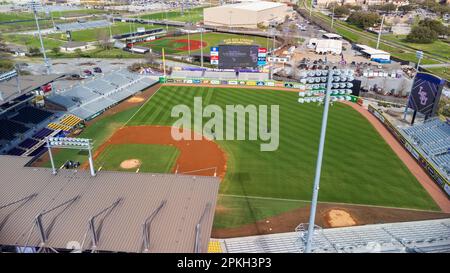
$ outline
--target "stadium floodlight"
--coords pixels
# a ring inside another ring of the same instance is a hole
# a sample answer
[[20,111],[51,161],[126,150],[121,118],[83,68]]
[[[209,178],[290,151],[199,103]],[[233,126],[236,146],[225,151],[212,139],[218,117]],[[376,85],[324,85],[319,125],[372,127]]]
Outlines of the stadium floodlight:
[[41,49],[43,56],[47,74],[50,74],[51,72],[51,65],[49,59],[47,58],[45,49],[42,37],[41,31],[39,26],[38,17],[37,15],[38,11],[39,10],[43,8],[40,2],[36,2],[35,0],[31,0],[33,1],[29,2],[29,6],[32,11],[34,15],[35,20],[39,38],[41,47]]
[[[330,67],[325,73],[324,70],[311,70],[301,73],[300,74],[304,77],[300,81],[301,83],[306,84],[306,91],[299,92],[298,103],[324,103],[324,109],[322,119],[321,132],[315,174],[311,207],[307,236],[305,252],[307,253],[311,252],[314,229],[315,216],[317,207],[320,179],[323,155],[330,102],[350,100],[351,89],[346,89],[354,86],[349,82],[353,81],[353,71],[348,69],[336,69]],[[322,82],[323,76],[327,76],[327,84],[310,84],[317,82]]]
[[92,155],[92,141],[89,139],[80,138],[60,137],[47,137],[46,140],[48,150],[52,168],[52,172],[55,176],[57,173],[55,166],[51,148],[75,149],[80,150],[88,150],[89,154],[89,158],[90,172],[92,176],[95,176],[95,172],[94,167]]

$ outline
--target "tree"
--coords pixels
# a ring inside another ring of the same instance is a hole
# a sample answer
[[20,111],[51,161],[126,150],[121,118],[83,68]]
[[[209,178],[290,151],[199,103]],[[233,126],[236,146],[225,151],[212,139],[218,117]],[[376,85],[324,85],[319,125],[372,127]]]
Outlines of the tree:
[[429,28],[429,29],[434,31],[439,35],[447,35],[448,31],[448,28],[441,23],[440,21],[427,18],[425,19],[420,21],[418,25],[420,26]]
[[107,50],[111,49],[113,46],[113,45],[110,41],[110,36],[108,31],[104,29],[103,30],[99,30],[97,33],[97,38],[98,44],[102,49]]
[[410,5],[402,5],[404,6],[399,6],[398,9],[399,11],[406,12],[412,11],[414,8],[414,6]]
[[349,9],[345,6],[336,6],[334,9],[334,15],[337,17],[342,17],[346,15],[349,15],[350,13],[350,9]]
[[76,50],[74,51],[77,56],[80,57],[81,57],[82,53],[81,49],[80,48],[76,48],[78,49],[74,49]]
[[40,49],[37,47],[31,47],[30,46],[29,51],[30,56],[40,56],[41,54]]
[[52,52],[56,55],[58,55],[59,54],[61,50],[60,47],[54,47],[53,49],[52,47]]
[[427,27],[418,25],[419,26],[414,26],[411,31],[407,36],[406,41],[414,43],[431,43],[438,39],[438,34],[434,31]]
[[351,13],[347,20],[349,23],[365,29],[365,28],[372,27],[376,24],[380,22],[380,17],[377,13],[373,12],[355,12]]

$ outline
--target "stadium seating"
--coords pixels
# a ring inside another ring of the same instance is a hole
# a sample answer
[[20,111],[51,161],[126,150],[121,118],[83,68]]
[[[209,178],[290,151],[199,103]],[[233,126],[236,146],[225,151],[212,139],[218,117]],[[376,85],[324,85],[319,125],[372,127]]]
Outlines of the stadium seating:
[[54,130],[48,128],[44,128],[40,130],[32,136],[34,138],[39,140],[43,139],[48,136],[54,132]]
[[20,156],[25,153],[25,150],[20,148],[14,147],[16,148],[13,148],[6,153],[9,155]]
[[[434,220],[410,222],[359,226],[351,227],[323,229],[315,231],[313,239],[312,252],[319,252],[333,253],[340,252],[444,252],[450,250],[450,219],[443,219],[441,220]],[[232,238],[223,240],[223,243],[226,247],[225,251],[231,253],[297,253],[304,252],[305,246],[304,233],[300,232],[283,233],[266,235]]]
[[56,27],[59,30],[64,32],[69,31],[74,31],[87,29],[92,28],[106,27],[110,25],[112,23],[106,20],[97,20],[97,21],[77,22],[73,23],[61,24],[57,24]]
[[47,125],[50,128],[55,130],[70,131],[71,129],[72,128],[66,125],[55,123],[51,123]]
[[80,123],[82,120],[76,116],[74,115],[68,115],[61,119],[60,122],[61,124],[66,125],[70,127],[73,127]]
[[12,120],[23,123],[27,124],[29,123],[38,124],[53,115],[52,113],[44,110],[35,108],[30,106],[29,106],[22,108],[18,111],[18,115],[15,116],[11,118]]
[[215,241],[211,240],[210,242],[209,240],[208,247],[208,251],[206,252],[211,253],[223,253],[221,246],[219,241]]
[[123,100],[158,82],[157,80],[138,74],[129,72],[126,68],[121,70],[115,71],[86,80],[81,84],[73,87],[67,90],[63,90],[47,98],[47,101],[63,106],[72,114],[83,120],[87,119],[105,110]]
[[39,141],[34,139],[28,138],[26,139],[17,145],[21,148],[28,149],[29,149],[36,145]]
[[403,130],[413,141],[417,146],[423,150],[426,155],[449,175],[450,173],[450,126],[448,123],[440,121],[437,117],[421,124],[415,125],[411,127],[403,129]]
[[11,120],[3,119],[1,120],[0,121],[0,139],[5,140],[11,140],[15,138],[17,134],[20,134],[25,132],[29,130],[29,128],[21,124]]

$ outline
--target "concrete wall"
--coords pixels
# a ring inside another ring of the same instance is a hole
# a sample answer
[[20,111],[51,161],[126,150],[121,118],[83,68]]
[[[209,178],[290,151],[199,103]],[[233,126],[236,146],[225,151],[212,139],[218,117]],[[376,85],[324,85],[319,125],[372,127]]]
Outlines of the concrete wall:
[[262,23],[267,24],[270,19],[272,19],[272,13],[275,20],[282,21],[287,13],[287,6],[282,6],[264,10],[258,11],[253,11],[249,10],[223,6],[208,8],[204,9],[204,22],[206,25],[223,26],[230,26],[230,17],[231,19],[231,27],[257,28],[257,23]]

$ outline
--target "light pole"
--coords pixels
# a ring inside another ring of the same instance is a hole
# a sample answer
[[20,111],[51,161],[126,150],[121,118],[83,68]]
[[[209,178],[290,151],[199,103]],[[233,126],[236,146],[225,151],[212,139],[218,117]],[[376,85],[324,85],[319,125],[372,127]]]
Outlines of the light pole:
[[200,31],[200,36],[201,42],[200,46],[201,52],[201,65],[202,69],[204,67],[203,52],[203,28],[201,28]]
[[39,5],[39,3],[34,2],[36,1],[31,1],[33,2],[30,2],[30,5],[34,14],[34,16],[37,28],[39,38],[41,47],[41,50],[43,55],[44,61],[46,68],[46,73],[49,74],[51,73],[51,66],[49,61],[47,58],[41,33],[37,16],[37,9]]
[[326,132],[329,108],[330,97],[333,75],[333,70],[330,68],[328,72],[327,84],[325,96],[325,102],[322,120],[322,123],[320,139],[318,153],[313,190],[313,194],[311,206],[309,223],[308,227],[307,240],[305,252],[310,254],[313,236],[316,210],[317,206],[318,197],[320,180],[322,163]]
[[333,6],[332,14],[331,29],[333,29],[334,23],[334,15],[335,7],[336,5]]
[[230,14],[229,19],[229,30],[231,30],[232,18],[232,13],[233,13],[230,9],[229,14]]
[[[333,96],[333,101],[338,100],[352,101],[351,92],[353,77],[353,71],[328,68],[327,70],[308,70],[307,73],[308,77],[299,80],[305,85],[299,89],[310,90],[299,93],[299,103],[319,102],[324,101],[324,109],[322,119],[321,132],[317,158],[312,197],[309,222],[308,227],[305,252],[307,253],[311,252],[313,240],[315,223],[315,218],[318,200],[319,188],[325,141],[326,137],[326,130],[331,96]],[[320,98],[324,95],[324,99]]]
[[381,24],[378,35],[376,49],[380,48],[379,47],[379,45],[380,41],[383,28],[383,26],[385,15],[383,15],[382,18]]

